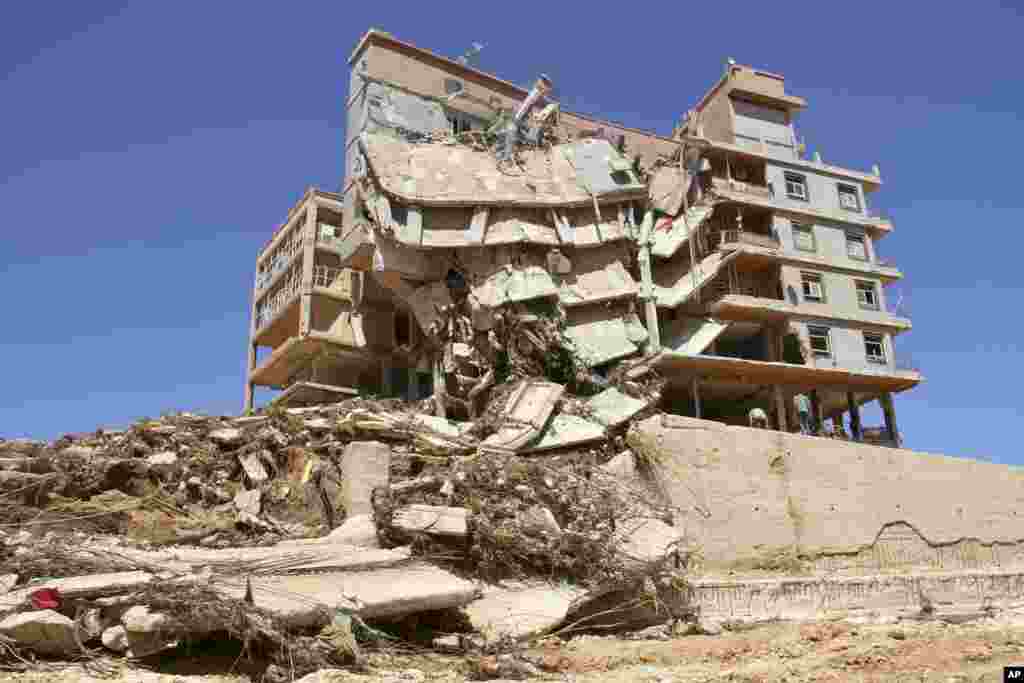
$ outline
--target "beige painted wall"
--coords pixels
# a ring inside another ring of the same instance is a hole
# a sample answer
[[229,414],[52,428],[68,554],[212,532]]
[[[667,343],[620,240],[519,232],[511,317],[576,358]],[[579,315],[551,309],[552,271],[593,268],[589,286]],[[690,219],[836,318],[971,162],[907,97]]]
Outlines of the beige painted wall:
[[1024,512],[1024,470],[971,460],[726,425],[679,416],[657,415],[634,426],[627,438],[635,453],[653,464],[653,472],[672,504],[678,508],[677,527],[700,545],[709,563],[755,566],[791,549],[817,559],[816,568],[832,570],[882,570],[908,566],[947,570],[1017,565],[1024,561]]

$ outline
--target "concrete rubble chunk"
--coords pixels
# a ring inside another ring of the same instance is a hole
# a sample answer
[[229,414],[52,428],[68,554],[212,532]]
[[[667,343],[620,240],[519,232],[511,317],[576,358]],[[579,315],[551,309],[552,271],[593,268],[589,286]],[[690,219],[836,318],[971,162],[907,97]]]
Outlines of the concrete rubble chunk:
[[73,620],[53,610],[39,610],[11,615],[0,621],[0,634],[11,638],[21,645],[37,653],[47,655],[71,655],[80,652],[75,637],[75,624]]
[[561,535],[562,530],[550,509],[544,506],[539,505],[535,505],[518,514],[518,520],[519,524],[526,533],[541,535],[550,535],[556,537]]
[[263,463],[258,453],[249,453],[244,455],[239,456],[239,461],[242,466],[245,473],[253,485],[257,485],[268,480],[269,476]]
[[[356,597],[363,605],[357,611],[363,619],[392,619],[419,612],[461,607],[479,596],[476,585],[435,566],[419,563],[362,571],[264,577],[253,577],[252,583],[255,607],[268,610],[287,624],[295,627],[316,624],[324,606],[331,608],[348,603],[342,594]],[[241,598],[245,593],[245,581],[218,584],[218,589],[233,598]]]
[[169,478],[180,469],[179,459],[177,453],[170,451],[164,451],[147,457],[146,461],[151,471],[163,478]]
[[177,641],[182,626],[166,614],[151,612],[147,606],[136,606],[127,610],[122,617],[122,623],[124,627],[129,648],[132,657],[146,657],[177,645]]
[[342,497],[346,512],[350,515],[372,514],[373,510],[371,502],[372,491],[378,487],[388,488],[390,480],[391,449],[387,444],[376,441],[349,442],[344,451],[342,457],[342,470],[344,477],[342,483]]
[[636,457],[632,451],[626,450],[610,459],[608,462],[602,465],[602,469],[609,474],[624,479],[630,479],[636,476],[637,472],[637,468]]
[[657,519],[638,519],[629,521],[622,525],[622,543],[620,551],[625,557],[634,562],[644,564],[661,561],[672,551],[683,535],[678,530]]
[[564,414],[553,417],[540,439],[533,443],[525,452],[537,452],[569,447],[601,440],[605,437],[605,430],[603,426],[577,416]]
[[129,647],[126,630],[123,625],[116,625],[105,629],[101,635],[101,643],[109,650],[120,653],[125,652]]
[[650,403],[628,396],[613,386],[588,399],[587,404],[595,420],[607,427],[617,427],[632,419],[635,415],[648,406]]
[[434,535],[464,537],[467,533],[468,510],[464,508],[414,504],[402,507],[394,511],[392,518],[392,524],[398,529],[408,532],[425,532]]
[[522,450],[537,439],[546,426],[557,403],[564,393],[564,386],[554,383],[538,381],[523,381],[509,397],[503,415],[506,421],[499,430],[486,439],[481,445],[484,450],[511,452]]
[[33,584],[29,587],[16,589],[0,597],[0,613],[10,612],[23,606],[32,592],[44,588],[55,588],[64,599],[85,598],[93,598],[116,594],[144,586],[153,580],[153,574],[143,571],[130,571],[56,579]]
[[219,444],[226,446],[236,445],[242,441],[243,437],[243,430],[235,428],[220,428],[209,433],[209,438]]
[[18,574],[5,574],[0,576],[0,594],[5,594],[11,591],[17,583],[18,579]]
[[686,170],[673,165],[666,165],[660,167],[654,172],[650,181],[649,192],[649,197],[653,208],[661,213],[676,216],[681,210],[692,179]]
[[343,524],[332,531],[326,538],[329,542],[369,548],[380,548],[376,527],[371,515],[361,514],[348,517]]
[[316,418],[308,419],[304,421],[304,426],[312,431],[322,432],[331,430],[333,426],[332,422],[326,418],[320,417]]
[[254,516],[258,516],[261,511],[261,493],[259,489],[252,489],[239,491],[234,498],[234,505],[239,512]]

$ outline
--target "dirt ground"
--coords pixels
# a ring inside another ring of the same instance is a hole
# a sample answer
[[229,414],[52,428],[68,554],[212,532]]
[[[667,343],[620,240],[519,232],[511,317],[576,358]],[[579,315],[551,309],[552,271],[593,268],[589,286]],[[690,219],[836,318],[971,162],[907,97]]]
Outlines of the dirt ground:
[[[966,683],[1002,681],[1003,666],[1024,663],[1024,627],[987,623],[961,625],[927,624],[903,624],[892,626],[852,626],[844,624],[771,624],[740,632],[726,632],[719,636],[687,636],[665,641],[633,641],[612,637],[580,637],[563,644],[545,643],[527,652],[542,661],[544,672],[534,680],[573,681],[578,683],[675,682],[793,683],[840,682],[919,682]],[[473,680],[478,658],[439,655],[391,656],[373,653],[370,662],[375,674],[340,673],[322,677],[322,683],[411,683],[416,680],[452,682]],[[142,671],[120,664],[113,676],[91,675],[79,669],[0,674],[0,682],[113,683],[238,683],[250,679],[230,675],[190,676]],[[423,674],[406,672],[412,668]]]

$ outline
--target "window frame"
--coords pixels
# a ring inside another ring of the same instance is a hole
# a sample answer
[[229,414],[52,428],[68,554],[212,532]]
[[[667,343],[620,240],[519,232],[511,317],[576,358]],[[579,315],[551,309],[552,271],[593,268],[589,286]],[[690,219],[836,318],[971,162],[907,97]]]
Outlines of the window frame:
[[[847,257],[854,260],[865,262],[869,262],[869,253],[866,235],[848,232],[845,233],[846,241],[846,247]],[[850,248],[851,241],[854,243],[859,242],[863,249],[863,256],[857,256],[851,253]]]
[[[857,187],[848,183],[836,182],[839,206],[841,209],[857,213],[862,213],[862,208],[860,194]],[[853,197],[854,207],[844,206],[842,197],[845,194]]]
[[[791,226],[793,237],[793,243],[796,250],[812,253],[817,253],[816,237],[813,224],[807,223],[803,223],[793,222]],[[810,247],[808,248],[801,246],[797,238],[797,233],[805,231],[810,239]]]
[[[806,175],[784,170],[783,177],[787,198],[805,202],[809,202],[809,190]],[[791,192],[790,185],[802,187],[802,195]]]
[[[878,285],[874,281],[855,279],[855,290],[857,297],[859,307],[864,310],[881,311]],[[861,292],[869,289],[874,300],[873,304],[866,303],[861,297]]]
[[[804,302],[825,304],[827,300],[823,276],[819,273],[808,271],[800,271],[801,287],[801,291]],[[820,298],[816,299],[808,295],[806,285],[810,282],[816,282],[820,293]]]
[[[868,362],[884,365],[888,364],[888,362],[885,345],[885,335],[878,333],[862,332],[864,343],[865,357]],[[880,351],[880,355],[874,356],[868,352],[868,344],[876,344]]]
[[[820,325],[807,325],[808,340],[811,353],[817,358],[832,358],[833,354],[831,344],[831,327]],[[814,337],[823,338],[825,341],[825,350],[814,349]]]

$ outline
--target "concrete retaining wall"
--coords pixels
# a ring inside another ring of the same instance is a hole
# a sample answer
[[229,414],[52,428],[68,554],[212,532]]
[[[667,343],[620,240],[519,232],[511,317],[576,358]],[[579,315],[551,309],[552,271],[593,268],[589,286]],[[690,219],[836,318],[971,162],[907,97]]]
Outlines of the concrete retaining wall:
[[795,555],[812,560],[814,569],[860,573],[884,570],[970,570],[1024,566],[1024,470],[970,460],[741,427],[671,415],[657,415],[632,427],[628,442],[653,475],[672,504],[678,508],[676,527],[699,545],[710,568],[780,570]]

